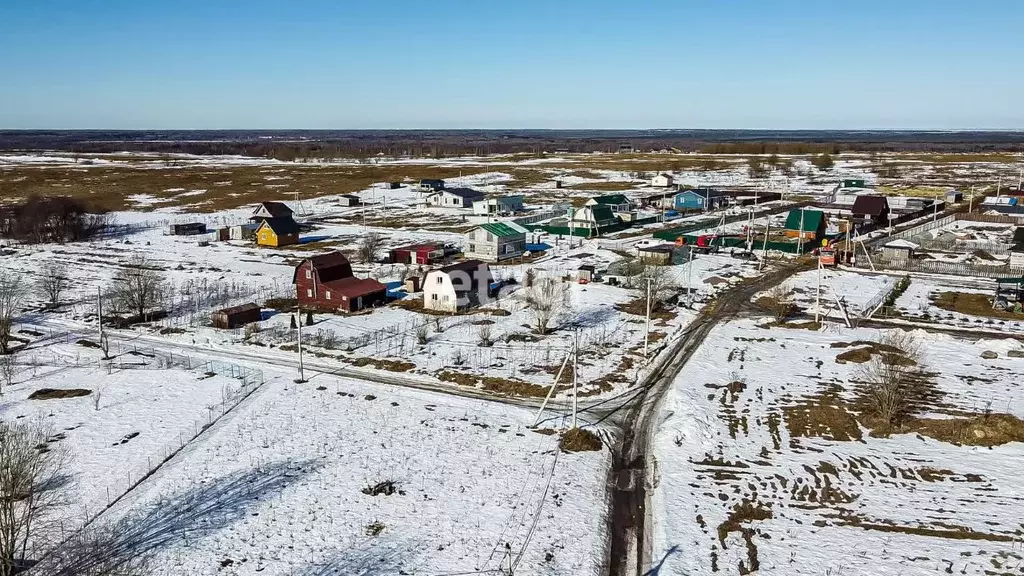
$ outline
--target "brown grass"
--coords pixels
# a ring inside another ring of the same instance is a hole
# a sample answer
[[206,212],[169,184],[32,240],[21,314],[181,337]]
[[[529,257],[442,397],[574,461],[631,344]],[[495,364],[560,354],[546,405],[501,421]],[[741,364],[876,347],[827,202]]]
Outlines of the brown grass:
[[[482,173],[492,169],[486,167],[458,168],[415,165],[305,165],[298,163],[294,165],[268,166],[178,167],[151,169],[128,166],[14,167],[0,172],[0,199],[25,197],[32,194],[69,196],[83,199],[107,209],[130,209],[135,206],[127,197],[136,194],[148,194],[167,201],[153,207],[188,206],[191,212],[212,212],[246,205],[266,200],[293,200],[296,194],[304,198],[359,191],[381,181],[418,180],[424,178],[445,178]],[[195,196],[179,196],[184,192],[203,189],[208,192]],[[174,188],[184,188],[184,191],[166,192]],[[268,176],[286,178],[268,180]]]
[[619,181],[604,181],[600,182],[580,183],[569,186],[570,189],[605,191],[625,191],[632,190],[640,186],[640,183]]
[[[489,376],[482,376],[450,370],[443,370],[437,374],[437,378],[443,381],[454,383],[461,386],[479,387],[484,390],[507,396],[520,397],[531,397],[542,398],[546,396],[550,386],[539,385],[514,379],[508,379]],[[571,388],[571,386],[560,385],[556,388],[556,392]]]
[[993,309],[991,298],[985,294],[950,292],[941,292],[932,297],[932,301],[936,306],[945,310],[958,312],[964,314],[999,319],[1020,320],[1024,319],[1024,314],[1001,310]]
[[600,451],[602,448],[602,443],[599,437],[589,430],[577,427],[569,430],[562,434],[559,440],[559,445],[560,449],[567,453],[587,451]]
[[[628,302],[615,305],[616,310],[633,315],[646,317],[646,298],[640,297]],[[666,320],[674,319],[677,315],[675,311],[659,310],[652,310],[651,315],[651,319]]]
[[361,357],[352,361],[351,365],[358,367],[363,367],[370,366],[377,369],[395,372],[407,372],[412,370],[417,366],[413,363],[399,360],[382,359],[365,357]]
[[725,521],[718,526],[717,532],[721,548],[726,549],[726,540],[730,532],[741,532],[747,551],[747,562],[740,561],[738,568],[740,574],[750,574],[755,572],[759,569],[758,550],[753,541],[754,530],[744,525],[756,521],[761,521],[771,519],[773,515],[771,510],[756,503],[745,500],[735,506]]
[[92,394],[92,391],[87,389],[60,389],[42,388],[29,395],[29,400],[45,400],[62,399],[82,397]]

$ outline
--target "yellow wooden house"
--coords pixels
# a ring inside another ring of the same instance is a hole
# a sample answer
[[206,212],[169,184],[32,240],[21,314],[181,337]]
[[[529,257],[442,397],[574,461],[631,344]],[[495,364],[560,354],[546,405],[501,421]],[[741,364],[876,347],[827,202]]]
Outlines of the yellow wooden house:
[[263,246],[280,247],[299,243],[299,226],[293,219],[281,217],[283,218],[267,218],[262,221],[256,231],[256,241],[258,245]]

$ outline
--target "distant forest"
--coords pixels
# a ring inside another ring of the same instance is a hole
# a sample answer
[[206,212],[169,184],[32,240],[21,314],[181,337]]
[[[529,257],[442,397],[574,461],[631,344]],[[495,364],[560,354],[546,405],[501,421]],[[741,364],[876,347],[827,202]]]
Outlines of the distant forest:
[[108,131],[98,130],[48,131],[8,131],[0,131],[0,151],[57,150],[78,153],[94,153],[128,151],[156,153],[231,154],[287,160],[310,158],[367,158],[379,155],[394,157],[440,157],[518,153],[542,154],[556,152],[674,151],[719,154],[776,154],[841,153],[845,151],[1024,152],[1024,132],[806,131],[701,130],[414,130],[402,131],[370,130],[355,131],[333,130]]

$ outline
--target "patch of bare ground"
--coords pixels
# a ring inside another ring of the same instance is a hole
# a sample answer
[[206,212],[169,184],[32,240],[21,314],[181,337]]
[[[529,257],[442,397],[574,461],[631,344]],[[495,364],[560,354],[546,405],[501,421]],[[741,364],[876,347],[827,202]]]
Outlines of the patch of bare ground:
[[93,393],[87,389],[63,389],[41,388],[29,395],[29,400],[48,400],[74,398],[87,396]]
[[389,305],[395,307],[432,316],[467,316],[476,315],[507,316],[512,315],[510,311],[499,308],[472,308],[465,310],[455,312],[434,310],[424,308],[422,298],[406,298],[393,301]]
[[836,441],[860,441],[864,437],[854,413],[850,411],[840,395],[841,388],[833,384],[820,394],[806,398],[798,404],[783,407],[783,414],[786,426],[791,438],[806,437],[819,437]]
[[1024,313],[995,309],[991,298],[986,294],[951,292],[941,292],[931,297],[933,304],[943,310],[958,312],[964,314],[983,317],[1011,320],[1024,320]]
[[634,189],[642,185],[642,183],[621,181],[603,181],[601,182],[592,182],[575,184],[570,186],[571,189],[605,191],[625,191]]
[[827,514],[826,517],[836,519],[836,525],[857,527],[866,530],[939,538],[959,540],[970,540],[1000,542],[1012,542],[1020,539],[1018,534],[999,534],[976,531],[967,527],[953,525],[944,523],[942,527],[933,527],[901,525],[884,519],[869,519],[845,512],[834,514]]
[[417,366],[413,363],[399,360],[384,359],[364,357],[361,357],[351,361],[351,365],[358,367],[364,367],[369,366],[376,369],[394,372],[407,372],[412,370]]
[[567,453],[589,451],[600,451],[602,448],[602,443],[599,437],[588,429],[578,428],[571,428],[561,435],[559,442],[560,449]]
[[[519,380],[477,375],[449,370],[443,370],[437,374],[437,378],[446,382],[451,382],[461,386],[478,387],[484,390],[507,396],[520,397],[531,397],[542,398],[546,396],[550,387],[531,383]],[[555,392],[564,391],[572,386],[560,385],[556,387]]]
[[740,574],[750,574],[755,572],[759,569],[758,550],[753,538],[756,533],[748,524],[754,522],[768,520],[773,517],[771,509],[754,502],[745,499],[734,506],[726,520],[718,526],[717,532],[721,549],[727,549],[726,541],[730,533],[738,531],[741,535],[747,550],[747,562],[740,561],[738,568]]
[[[646,299],[641,297],[626,303],[615,304],[616,310],[629,314],[646,317],[647,307]],[[659,309],[655,309],[651,311],[651,319],[668,320],[675,319],[678,314],[674,311]]]

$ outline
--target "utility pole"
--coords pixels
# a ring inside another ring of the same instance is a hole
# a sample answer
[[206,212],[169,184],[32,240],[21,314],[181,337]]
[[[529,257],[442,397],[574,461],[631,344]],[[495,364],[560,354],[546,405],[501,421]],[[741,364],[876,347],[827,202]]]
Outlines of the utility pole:
[[937,221],[938,207],[938,202],[937,197],[933,202],[933,222]]
[[578,396],[578,368],[579,346],[579,328],[574,329],[573,360],[573,393],[572,416],[572,423],[571,428],[573,429],[577,428]]
[[999,175],[997,182],[997,198],[1001,198],[1001,175]]
[[296,310],[297,318],[297,333],[298,355],[299,363],[298,368],[299,372],[299,376],[295,383],[302,383],[306,382],[304,375],[303,353],[302,348],[302,321],[301,308],[297,306]]
[[104,335],[102,322],[103,322],[102,295],[102,288],[97,286],[97,309],[98,321],[99,339],[101,343]]
[[767,256],[767,244],[769,237],[770,225],[771,221],[769,216],[766,220],[766,226],[762,254],[761,262],[759,264],[758,270],[761,270],[764,266],[766,262]]
[[535,428],[539,423],[544,410],[558,384],[558,383],[571,355],[573,354],[573,350],[571,348],[566,354],[562,364],[556,375],[556,376],[539,410],[533,426]]
[[969,213],[973,211],[973,199],[975,186],[972,184],[970,192],[969,201],[969,209],[968,211]]
[[800,219],[798,241],[798,257],[802,254],[804,227],[804,221],[805,209],[801,206],[800,213]]
[[653,279],[649,277],[646,278],[647,286],[646,317],[644,344],[644,359],[648,358],[651,311],[651,286]]
[[694,251],[692,243],[689,248],[689,256],[687,268],[687,303],[691,308],[693,303],[692,292],[692,264],[694,255]]
[[821,286],[822,264],[821,259],[819,255],[817,266],[817,282],[815,306],[815,323],[819,323],[820,319]]
[[503,576],[514,576],[513,560],[510,546],[507,542],[505,545],[505,554],[502,560],[500,571]]

